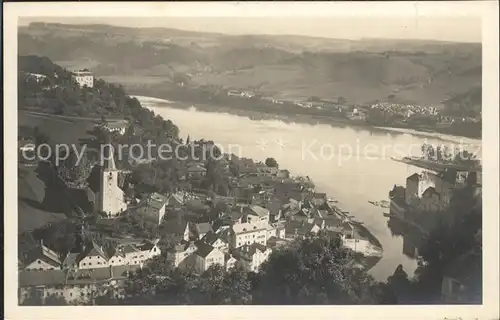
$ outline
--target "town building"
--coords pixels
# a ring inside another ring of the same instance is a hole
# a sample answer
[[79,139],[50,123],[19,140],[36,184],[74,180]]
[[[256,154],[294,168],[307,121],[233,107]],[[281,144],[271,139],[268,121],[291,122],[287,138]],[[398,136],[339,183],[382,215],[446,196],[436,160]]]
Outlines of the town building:
[[48,79],[46,75],[34,73],[24,72],[25,77],[25,81],[29,81],[33,80],[37,82],[37,83],[41,83],[47,79]]
[[142,217],[146,220],[151,222],[159,226],[163,220],[165,216],[167,203],[169,199],[169,197],[162,195],[158,193],[154,193],[149,195],[147,199],[141,203],[137,209],[136,213]]
[[80,87],[85,87],[92,88],[94,85],[94,77],[91,71],[87,69],[83,69],[83,70],[74,71],[72,75],[72,80],[76,82]]
[[248,271],[254,272],[258,272],[261,265],[268,259],[272,252],[272,250],[265,246],[258,243],[254,243],[250,245],[245,245],[235,249],[231,250],[230,257],[226,263],[226,270],[229,270],[233,268],[238,264]]
[[90,269],[107,267],[109,265],[108,260],[109,262],[109,257],[101,246],[97,245],[93,240],[90,246],[85,247],[84,249],[77,258],[76,263],[79,269]]
[[121,121],[114,121],[99,125],[99,129],[112,133],[117,133],[121,135],[125,134],[126,131],[129,126],[129,125],[128,121],[124,120],[119,120]]
[[194,223],[188,222],[185,229],[183,239],[186,241],[198,240],[202,239],[205,235],[213,231],[211,224],[207,222],[203,223]]
[[260,223],[269,224],[270,220],[270,211],[266,208],[256,205],[249,205],[251,206],[246,206],[242,207],[242,211],[245,215],[246,213],[246,218],[247,222],[252,223]]
[[187,263],[184,263],[188,257],[192,255],[197,249],[194,241],[185,241],[183,240],[170,251],[167,254],[168,259],[173,263],[174,267],[182,268]]
[[237,223],[232,226],[233,232],[234,232],[232,236],[231,245],[233,248],[237,248],[247,244],[249,245],[253,243],[259,243],[265,246],[269,237],[268,232],[272,227],[268,223],[258,222],[254,223],[245,222],[241,223]]
[[224,253],[210,245],[205,243],[201,241],[196,242],[197,249],[194,253],[195,259],[195,270],[201,273],[205,271],[213,265],[217,265],[224,266],[225,261],[224,258]]
[[266,165],[266,164],[260,162],[255,165],[255,166],[257,170],[257,174],[261,176],[268,176],[270,177],[275,176],[278,174],[279,170],[277,167],[271,167]]
[[58,254],[42,244],[41,245],[28,252],[23,259],[25,264],[24,270],[29,271],[36,271],[57,270],[61,270],[61,262],[60,258]]
[[223,252],[224,253],[228,252],[230,243],[229,243],[223,233],[221,232],[218,233],[209,231],[205,236],[200,240]]
[[152,242],[150,241],[145,241],[137,245],[130,244],[120,245],[115,249],[115,253],[110,257],[109,261],[109,265],[111,266],[128,265],[139,266],[142,268],[146,261],[152,259],[152,258],[161,254],[161,250],[156,245],[157,241]]
[[62,297],[68,304],[77,303],[91,303],[98,296],[105,294],[110,294],[117,298],[124,296],[123,288],[123,284],[128,274],[136,270],[138,266],[117,266],[112,267],[78,270],[56,270],[34,271],[23,271],[19,272],[19,283],[18,300],[20,304],[26,300],[34,297],[41,302],[51,296]]
[[189,179],[196,178],[201,178],[206,176],[207,171],[205,167],[201,164],[197,163],[192,163],[194,164],[190,164],[187,169],[188,177]]
[[125,195],[118,183],[118,176],[120,171],[116,169],[113,152],[108,150],[108,156],[104,163],[101,173],[100,180],[99,209],[99,210],[103,212],[109,217],[114,217],[120,214],[128,208],[125,199]]

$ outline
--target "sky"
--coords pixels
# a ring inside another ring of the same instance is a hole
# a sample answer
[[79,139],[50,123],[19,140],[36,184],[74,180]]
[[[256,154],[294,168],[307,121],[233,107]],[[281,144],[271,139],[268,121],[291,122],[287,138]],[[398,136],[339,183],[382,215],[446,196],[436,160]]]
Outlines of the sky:
[[284,35],[300,35],[330,38],[349,39],[372,38],[397,39],[422,39],[461,42],[481,42],[481,17],[465,16],[432,17],[415,15],[403,17],[369,17],[305,17],[239,17],[235,18],[227,17],[136,17],[132,18],[116,17],[74,17],[70,18],[56,17],[52,18],[46,17],[42,18],[34,17],[20,19],[19,23],[24,26],[32,22],[54,22],[74,24],[90,24],[94,23],[133,27],[164,27],[184,30],[221,33],[228,34],[261,34]]

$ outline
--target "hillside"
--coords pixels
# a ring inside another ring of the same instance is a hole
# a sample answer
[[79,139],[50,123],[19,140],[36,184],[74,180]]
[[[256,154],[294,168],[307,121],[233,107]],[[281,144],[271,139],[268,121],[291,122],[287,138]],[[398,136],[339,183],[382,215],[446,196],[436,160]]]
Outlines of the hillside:
[[327,39],[301,36],[280,36],[258,35],[234,36],[159,28],[133,28],[98,25],[32,24],[19,30],[19,53],[23,55],[36,54],[46,56],[67,68],[91,68],[97,76],[109,81],[123,84],[129,88],[173,81],[177,75],[190,76],[192,85],[218,85],[229,88],[258,90],[261,94],[291,100],[316,96],[327,99],[334,99],[340,96],[346,98],[348,103],[362,104],[378,100],[386,100],[389,95],[393,101],[436,105],[481,85],[481,45],[432,41],[364,39],[358,40]]

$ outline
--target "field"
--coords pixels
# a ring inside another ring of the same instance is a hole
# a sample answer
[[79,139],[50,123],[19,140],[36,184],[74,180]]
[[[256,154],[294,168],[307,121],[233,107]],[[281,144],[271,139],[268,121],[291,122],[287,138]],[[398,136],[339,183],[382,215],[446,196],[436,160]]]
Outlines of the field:
[[[482,46],[478,43],[460,43],[418,40],[365,39],[355,40],[332,39],[300,36],[280,36],[258,35],[234,36],[160,28],[147,28],[143,29],[97,25],[76,25],[48,24],[19,29],[19,53],[23,55],[34,54],[47,57],[69,68],[91,67],[95,75],[111,82],[124,84],[128,87],[149,87],[172,78],[176,74],[188,75],[195,85],[219,85],[226,88],[253,90],[270,97],[287,100],[302,99],[315,96],[325,99],[345,98],[348,104],[367,104],[378,100],[402,103],[439,105],[445,100],[467,92],[472,88],[481,86]],[[481,101],[470,102],[481,105]]]
[[77,118],[40,115],[33,114],[27,111],[20,110],[18,113],[18,127],[38,127],[41,133],[43,133],[47,135],[52,143],[63,144],[78,144],[81,139],[89,138],[93,137],[88,133],[93,129],[95,122],[91,120],[82,120]]
[[38,178],[34,168],[24,168],[20,167],[18,171],[18,232],[21,233],[41,227],[49,223],[60,221],[66,219],[65,214],[46,211],[42,208],[42,203],[45,196],[45,183]]
[[[18,175],[18,230],[20,233],[38,228],[50,223],[66,219],[66,214],[59,212],[55,212],[46,208],[56,205],[60,198],[60,193],[54,189],[49,190],[40,174],[36,171],[37,167],[24,167],[19,164]],[[46,134],[49,138],[50,142],[58,144],[73,144],[78,145],[81,138],[91,137],[87,132],[94,127],[94,122],[89,120],[84,120],[59,117],[33,115],[26,111],[19,110],[18,115],[18,119],[19,127],[32,127],[37,126],[42,133]]]

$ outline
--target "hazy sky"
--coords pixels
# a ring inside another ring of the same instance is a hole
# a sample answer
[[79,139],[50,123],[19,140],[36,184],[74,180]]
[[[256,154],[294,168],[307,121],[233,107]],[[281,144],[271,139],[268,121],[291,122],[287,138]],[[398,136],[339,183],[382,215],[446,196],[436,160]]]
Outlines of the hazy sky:
[[77,24],[94,23],[136,27],[163,27],[187,30],[223,33],[230,34],[275,34],[302,35],[333,38],[353,39],[366,38],[424,39],[465,42],[481,42],[481,17],[433,17],[416,15],[405,17],[355,17],[351,18],[341,17],[295,17],[291,18],[277,17],[268,18],[260,17],[240,17],[236,18],[220,17],[197,17],[125,18],[121,17],[99,18],[90,17],[54,18],[23,18],[19,23],[25,25],[31,22],[55,22]]

